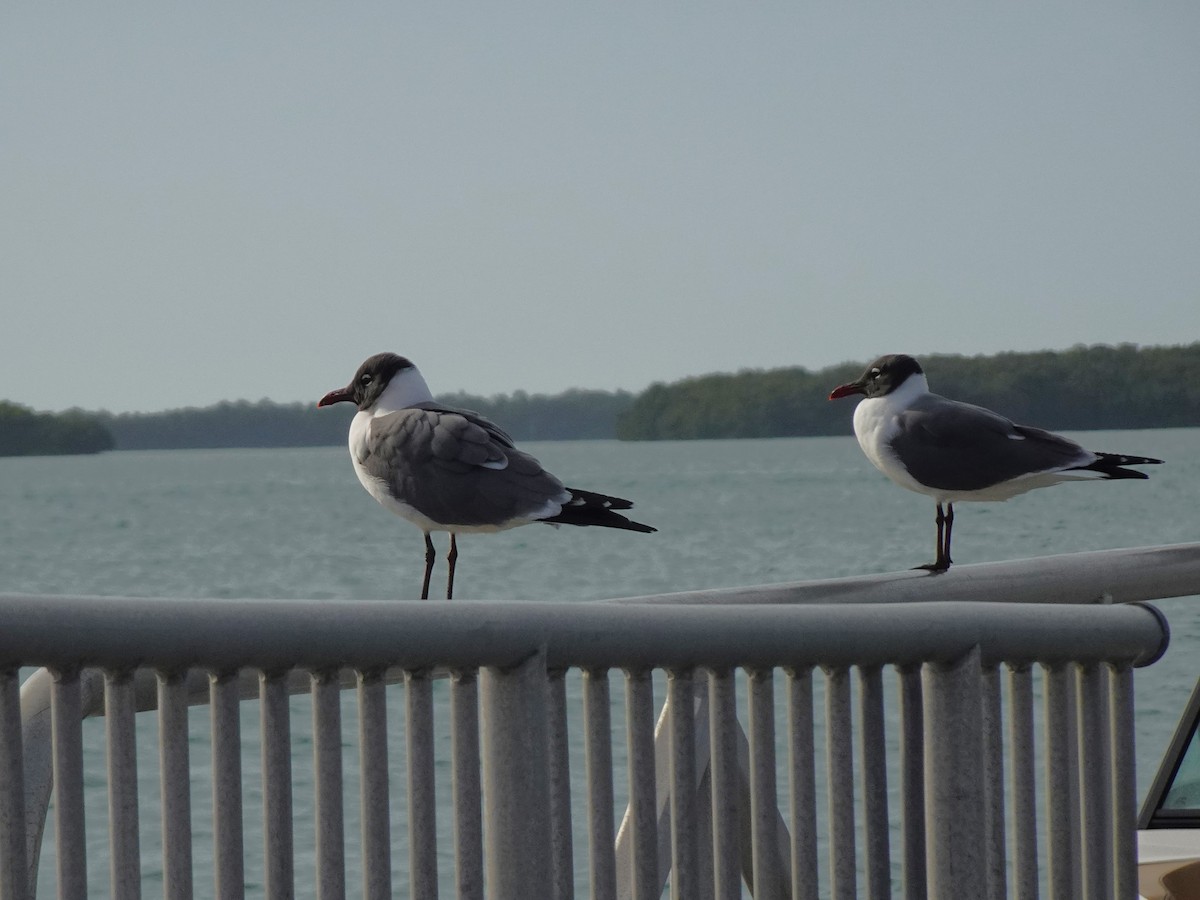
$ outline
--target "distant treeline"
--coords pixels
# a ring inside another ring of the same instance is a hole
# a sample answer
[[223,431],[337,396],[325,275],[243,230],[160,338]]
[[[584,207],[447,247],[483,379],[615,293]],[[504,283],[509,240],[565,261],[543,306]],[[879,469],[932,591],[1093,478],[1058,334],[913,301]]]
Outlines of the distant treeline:
[[118,450],[257,447],[293,447],[333,445],[344,442],[353,409],[348,405],[319,410],[314,403],[279,404],[266,400],[253,401],[223,401],[204,408],[183,408],[151,413],[101,413],[101,418],[112,433]]
[[[1075,347],[1069,350],[983,356],[931,355],[920,358],[933,392],[989,407],[1020,423],[1061,430],[1200,426],[1200,343],[1184,346],[1139,348],[1135,345]],[[869,359],[812,372],[799,367],[701,376],[670,384],[654,384],[618,420],[617,437],[628,440],[688,439],[832,435],[850,433],[853,402],[831,403],[825,398],[835,385],[859,377]]]
[[[460,393],[440,396],[441,402],[478,411],[507,429],[517,440],[620,439],[637,440],[803,436],[850,434],[853,402],[831,403],[825,399],[833,386],[858,376],[869,361],[865,359],[814,372],[798,367],[701,376],[650,387],[641,393],[572,390],[553,396],[518,393],[487,398]],[[975,356],[931,355],[920,359],[935,392],[990,407],[1021,423],[1062,430],[1200,426],[1200,343],[1177,347],[1078,346],[1069,350]],[[35,413],[24,407],[0,401],[0,455],[96,452],[100,450],[310,446],[343,445],[353,410],[349,403],[319,410],[311,403],[281,404],[243,401],[154,413]]]
[[0,456],[57,455],[95,453],[114,448],[114,438],[97,417],[75,409],[59,414],[39,413],[15,403],[0,400]]
[[[152,449],[318,446],[342,445],[346,441],[349,422],[355,411],[350,403],[318,410],[313,403],[277,404],[267,400],[226,402],[203,408],[185,408],[156,413],[99,414],[99,418],[113,434],[117,450]],[[617,416],[635,402],[633,393],[571,390],[554,396],[530,395],[523,391],[487,398],[460,393],[438,397],[439,401],[456,407],[472,409],[497,422],[518,440],[609,439],[615,435]]]
[[439,396],[437,400],[452,406],[475,410],[498,424],[517,440],[612,439],[616,434],[618,418],[634,404],[636,395],[627,391],[610,392],[597,390],[572,389],[556,395],[530,395],[523,391],[486,398],[461,393]]

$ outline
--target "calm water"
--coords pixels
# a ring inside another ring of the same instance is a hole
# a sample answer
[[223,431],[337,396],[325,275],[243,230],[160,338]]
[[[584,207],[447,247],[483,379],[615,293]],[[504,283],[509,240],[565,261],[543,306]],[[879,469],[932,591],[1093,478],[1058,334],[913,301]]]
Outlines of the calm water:
[[[344,449],[143,452],[69,458],[0,459],[0,592],[186,597],[361,599],[416,598],[424,559],[420,532],[379,508],[357,484]],[[933,559],[932,502],[891,485],[865,461],[852,438],[832,438],[632,444],[601,442],[529,444],[528,448],[569,484],[633,498],[636,518],[661,529],[650,536],[607,530],[529,526],[505,534],[461,538],[456,593],[463,598],[580,600],[901,570]],[[1200,540],[1200,429],[1075,434],[1089,447],[1163,457],[1149,481],[1062,485],[999,504],[962,504],[958,509],[954,557],[959,564],[1117,547]],[[1188,599],[1159,602],[1173,624],[1173,644],[1164,661],[1138,674],[1139,790],[1144,790],[1195,678],[1200,640],[1200,603]],[[104,812],[98,799],[89,858],[100,894],[106,889]],[[200,735],[193,750],[197,823],[205,816],[206,736]],[[307,847],[302,826],[312,803],[297,784],[298,855]],[[156,859],[153,806],[144,814],[143,857]],[[246,757],[247,803],[252,806],[257,753]],[[90,758],[89,783],[103,784],[103,753]],[[151,753],[142,798],[158,797]],[[347,861],[353,865],[356,821],[347,813]],[[101,746],[100,723],[90,722],[84,738]],[[257,731],[256,711],[247,703],[245,734]],[[203,896],[207,865],[197,863],[197,896]],[[257,834],[261,820],[247,812],[247,836]],[[44,852],[42,890],[54,882]],[[295,705],[298,730],[308,707]],[[298,772],[307,744],[297,740]],[[247,859],[247,878],[262,870]],[[357,790],[348,771],[347,792]]]

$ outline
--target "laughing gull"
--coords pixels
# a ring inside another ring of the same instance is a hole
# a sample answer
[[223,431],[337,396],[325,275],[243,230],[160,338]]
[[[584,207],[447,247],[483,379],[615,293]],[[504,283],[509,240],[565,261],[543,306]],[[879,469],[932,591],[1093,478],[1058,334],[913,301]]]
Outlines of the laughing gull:
[[380,353],[365,360],[347,386],[330,392],[319,400],[318,407],[352,401],[358,409],[349,429],[349,448],[356,474],[366,490],[385,508],[416,524],[424,533],[426,553],[421,599],[427,599],[435,552],[430,535],[432,531],[449,531],[447,599],[452,599],[458,533],[495,532],[535,522],[600,526],[650,533],[657,529],[626,518],[614,510],[631,509],[632,501],[564,486],[533,457],[515,448],[512,439],[498,426],[474,412],[437,404],[419,371],[408,359],[393,353]]
[[875,466],[898,485],[936,499],[937,549],[935,563],[919,567],[938,573],[950,568],[951,531],[954,519],[954,501],[1001,501],[1036,488],[1071,480],[1102,479],[1147,479],[1147,474],[1121,466],[1162,463],[1159,459],[1089,451],[1067,438],[1036,428],[1017,425],[992,411],[932,394],[920,364],[909,355],[885,355],[872,363],[858,380],[837,386],[829,395],[830,401],[855,394],[865,396],[854,412],[854,431],[864,453]]

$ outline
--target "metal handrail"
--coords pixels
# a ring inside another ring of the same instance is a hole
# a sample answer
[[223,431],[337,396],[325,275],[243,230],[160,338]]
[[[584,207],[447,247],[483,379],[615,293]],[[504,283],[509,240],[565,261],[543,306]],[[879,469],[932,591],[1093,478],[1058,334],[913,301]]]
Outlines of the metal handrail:
[[[944,827],[965,788],[981,818],[966,829],[987,852],[988,867],[1003,861],[1003,834],[982,821],[1005,811],[994,795],[1002,753],[998,741],[1001,668],[1008,672],[1012,700],[1014,813],[1032,829],[1032,756],[1023,756],[1033,737],[1030,666],[1046,671],[1048,752],[1057,778],[1082,779],[1074,797],[1093,818],[1080,845],[1080,812],[1048,822],[1052,881],[1069,896],[1089,867],[1114,870],[1118,889],[1128,888],[1132,816],[1132,666],[1151,663],[1165,648],[1167,625],[1154,608],[1129,602],[1200,593],[1200,543],[960,567],[935,576],[920,572],[583,603],[251,601],[0,595],[0,856],[10,860],[36,854],[41,832],[16,834],[16,778],[37,806],[49,796],[49,756],[29,765],[30,745],[50,740],[50,698],[57,704],[54,722],[70,738],[68,723],[110,705],[111,779],[132,784],[132,712],[155,707],[176,732],[162,764],[187,742],[179,711],[188,703],[213,702],[214,753],[236,737],[237,699],[257,695],[276,717],[287,694],[311,690],[325,728],[337,722],[336,692],[357,683],[365,730],[383,705],[382,684],[405,679],[418,755],[432,770],[430,677],[453,672],[454,730],[467,736],[453,763],[469,788],[481,758],[492,806],[535,819],[546,794],[521,787],[542,764],[553,770],[566,745],[561,671],[584,670],[589,757],[607,740],[607,670],[627,670],[632,806],[615,848],[620,865],[616,897],[660,890],[667,876],[656,858],[678,867],[681,885],[695,879],[695,856],[673,854],[696,841],[695,826],[677,823],[708,807],[707,796],[684,801],[688,790],[741,791],[748,797],[774,796],[770,673],[785,670],[793,710],[811,709],[812,671],[826,671],[830,724],[846,747],[830,754],[830,791],[838,790],[840,828],[854,792],[849,765],[850,669],[861,675],[866,766],[877,784],[883,766],[881,666],[898,669],[905,704],[902,746],[933,761],[927,776],[904,784],[905,810],[929,789],[931,857],[930,896],[955,896],[980,873],[946,849],[963,836]],[[756,849],[740,868],[766,895],[786,894],[788,834],[779,811],[759,809],[739,840],[738,825],[708,820],[712,833]],[[887,811],[875,798],[866,810],[868,844],[885,852],[868,863],[871,884],[887,878]],[[741,667],[751,674],[751,735],[739,738],[728,673]],[[647,671],[665,669],[671,686],[657,741],[646,729],[653,719]],[[499,835],[500,819],[475,831],[497,837],[488,861],[529,852],[531,836]],[[118,840],[114,836],[114,880],[136,878],[137,845]],[[318,728],[318,753],[337,777],[319,783],[323,791],[340,791],[339,740],[324,744]],[[239,832],[219,845],[225,879],[240,879]],[[922,741],[922,721],[964,732],[977,737],[957,743]],[[323,859],[340,860],[340,814],[322,825]],[[835,848],[842,893],[853,890],[853,839],[849,850]],[[1021,845],[1014,877],[1037,877],[1037,855]],[[730,892],[738,876],[736,854],[713,862]],[[615,851],[611,824],[590,847],[599,862]],[[17,702],[16,666],[48,666],[25,686]],[[0,873],[0,896],[21,897],[17,875]],[[519,897],[523,873],[504,868],[495,874]],[[524,735],[497,710],[515,710],[535,725]],[[238,790],[235,773],[222,770],[219,793]],[[924,885],[923,862],[905,873],[906,884]],[[527,757],[529,741],[545,738],[553,749]],[[55,740],[56,764],[80,750]],[[790,739],[801,752],[805,728],[802,714]],[[376,886],[386,883],[386,861],[374,860]],[[916,813],[904,826],[906,837],[925,827]],[[217,811],[223,822],[239,822],[237,806]],[[376,731],[369,742],[376,759],[387,752]],[[25,734],[25,774],[13,736]],[[991,774],[974,784],[982,753]],[[657,816],[659,831],[639,832]],[[709,693],[686,702],[707,681]],[[1075,690],[1084,698],[1075,721]],[[1105,850],[1109,825],[1117,843]],[[605,807],[603,790],[589,802]],[[699,777],[711,765],[712,785]]]
[[[1,597],[0,668],[35,665],[58,669],[99,668],[113,670],[142,667],[177,673],[196,667],[227,673],[249,668],[269,672],[300,668],[311,671],[484,667],[513,668],[545,646],[550,668],[742,667],[892,665],[957,659],[970,647],[980,645],[987,665],[997,661],[1057,663],[1119,659],[1138,666],[1152,661],[1162,652],[1162,622],[1145,607],[1119,605],[1101,608],[1049,605],[1027,607],[1019,617],[1000,605],[959,602],[785,606],[775,605],[612,605],[591,603],[475,602],[430,603],[197,600],[20,596]],[[1088,631],[1088,647],[1063,646],[1061,633]]]
[[1145,601],[1175,597],[1200,596],[1200,542],[1091,551],[1032,558],[956,566],[941,574],[917,570],[757,586],[715,589],[621,598],[616,603],[741,604],[870,603],[931,602],[945,600],[1071,604],[1119,603]]

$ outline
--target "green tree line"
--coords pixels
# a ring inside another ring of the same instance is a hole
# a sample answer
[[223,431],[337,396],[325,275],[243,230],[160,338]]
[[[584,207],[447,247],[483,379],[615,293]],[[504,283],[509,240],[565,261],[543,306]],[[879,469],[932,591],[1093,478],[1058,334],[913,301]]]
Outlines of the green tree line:
[[6,401],[0,401],[0,456],[56,455],[94,453],[114,448],[114,438],[97,416],[88,414],[80,410],[71,410],[61,414],[40,413],[21,405]]
[[[348,403],[318,410],[313,403],[277,404],[268,400],[222,402],[205,408],[186,408],[154,413],[99,414],[101,419],[114,436],[117,449],[154,449],[312,446],[344,445],[354,408]],[[531,395],[523,391],[488,398],[461,393],[440,396],[439,401],[455,407],[472,409],[497,422],[518,440],[609,439],[615,435],[617,416],[634,403],[633,393],[574,390],[551,396]]]
[[[484,397],[461,393],[439,396],[440,402],[477,411],[500,424],[519,441],[620,438],[631,440],[767,437],[849,434],[853,401],[827,402],[831,387],[859,376],[869,359],[813,371],[800,367],[712,374],[649,387],[639,394],[574,389],[555,395],[517,393]],[[932,355],[920,359],[935,392],[992,408],[1021,423],[1062,430],[1200,426],[1200,343],[1173,347],[1077,346],[1069,350],[984,356]],[[108,449],[155,449],[342,445],[354,410],[347,403],[319,410],[313,404],[242,401],[152,413],[38,413],[13,403],[0,402],[0,455],[97,452]]]
[[[920,359],[933,392],[991,408],[1020,423],[1061,430],[1200,426],[1200,343],[1182,346],[1140,348],[1132,344],[1073,347],[1069,350],[998,354],[990,356],[930,355]],[[807,436],[845,434],[850,432],[852,402],[829,403],[826,396],[835,385],[858,377],[870,359],[814,371],[798,367],[709,375],[648,387],[618,420],[617,436],[629,440]]]
[[486,398],[460,393],[439,396],[438,401],[452,406],[475,410],[498,424],[517,440],[611,439],[615,436],[617,418],[635,403],[635,395],[626,391],[611,392],[596,390],[572,389],[556,395],[530,395],[523,391]]
[[349,406],[318,410],[315,403],[278,404],[265,399],[257,401],[224,401],[208,407],[190,407],[150,413],[101,413],[102,420],[113,433],[118,450],[256,447],[293,447],[334,445],[345,441],[349,421],[354,412]]

